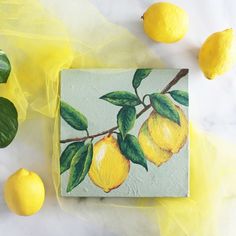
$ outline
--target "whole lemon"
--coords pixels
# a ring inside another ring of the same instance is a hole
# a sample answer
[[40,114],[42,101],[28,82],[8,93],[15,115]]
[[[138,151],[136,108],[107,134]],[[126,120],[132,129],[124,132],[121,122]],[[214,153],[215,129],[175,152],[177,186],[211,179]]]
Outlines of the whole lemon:
[[227,29],[221,32],[217,32],[209,36],[204,43],[201,48],[199,54],[199,63],[200,67],[207,79],[213,79],[217,76],[221,75],[230,70],[232,67],[236,62],[236,38],[233,29]]
[[35,173],[22,168],[9,177],[5,184],[4,189],[4,195],[6,203],[10,210],[18,215],[27,216],[31,215],[39,211],[44,203],[45,193],[44,185],[40,177]]
[[116,139],[112,135],[108,135],[102,139],[97,142],[94,146],[94,150],[92,162],[89,172],[89,176],[93,183],[99,187],[102,188],[104,192],[109,192],[114,189],[120,186],[126,179],[128,175],[130,167],[130,161],[125,158],[121,153]]
[[179,7],[173,4],[166,2],[160,2],[154,4],[150,6],[144,14],[142,18],[143,18],[144,30],[149,37],[155,41],[159,42],[168,43],[172,43],[178,41],[184,37],[188,30],[189,20],[186,11]]
[[180,125],[177,124],[169,119],[162,116],[157,113],[158,112],[153,111],[150,115],[147,121],[148,123],[148,129],[151,136],[154,141],[160,148],[173,153],[177,153],[182,148],[185,143],[187,139],[188,131],[188,122],[186,117],[183,111],[177,105],[176,108],[179,114],[180,118]]
[[149,132],[148,127],[147,121],[145,121],[142,126],[139,132],[138,139],[146,158],[153,163],[158,166],[159,166],[170,159],[172,155],[172,153],[163,149],[160,148],[154,141]]

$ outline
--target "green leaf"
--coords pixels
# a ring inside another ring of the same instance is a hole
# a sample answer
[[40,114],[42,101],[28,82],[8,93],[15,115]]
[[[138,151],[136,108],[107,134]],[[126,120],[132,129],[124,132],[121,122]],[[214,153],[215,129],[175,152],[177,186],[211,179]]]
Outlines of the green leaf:
[[18,128],[18,114],[16,109],[13,103],[7,99],[2,97],[0,97],[0,148],[3,148],[7,146],[11,143],[15,136],[17,132]]
[[68,104],[62,101],[61,100],[60,111],[62,117],[69,125],[78,130],[87,130],[88,126],[87,118],[82,114],[78,111]]
[[117,124],[120,132],[123,138],[125,138],[126,134],[132,129],[135,123],[136,117],[136,111],[135,107],[123,106],[125,107],[122,107],[117,116]]
[[118,134],[118,141],[120,149],[123,155],[128,159],[134,163],[143,166],[148,172],[147,162],[142,149],[139,143],[137,138],[135,136],[128,134],[126,136],[124,140],[123,139],[121,135],[122,134]]
[[126,91],[116,91],[109,93],[99,98],[102,99],[111,103],[118,106],[135,106],[140,104],[141,103],[139,99],[136,95]]
[[67,187],[67,192],[70,192],[83,181],[88,172],[92,162],[93,150],[93,145],[90,141],[90,143],[85,145],[79,149],[79,150],[74,156],[71,162],[70,171],[69,181]]
[[169,93],[174,100],[181,104],[185,106],[188,106],[189,104],[189,99],[188,92],[179,90],[172,90],[174,91],[170,91]]
[[8,79],[11,69],[10,61],[9,60],[5,53],[1,50],[0,51],[0,83],[6,83]]
[[60,174],[64,173],[64,172],[70,168],[71,162],[73,158],[79,150],[80,148],[84,146],[84,142],[75,142],[70,144],[66,147],[66,148],[62,153],[60,159]]
[[136,90],[139,87],[143,79],[144,79],[151,73],[152,69],[151,69],[145,68],[147,69],[137,69],[134,75],[132,83],[133,86]]
[[163,94],[155,93],[150,95],[150,99],[152,107],[154,108],[156,112],[160,114],[162,116],[167,118],[180,125],[180,119],[179,114],[175,106],[172,102],[170,98]]

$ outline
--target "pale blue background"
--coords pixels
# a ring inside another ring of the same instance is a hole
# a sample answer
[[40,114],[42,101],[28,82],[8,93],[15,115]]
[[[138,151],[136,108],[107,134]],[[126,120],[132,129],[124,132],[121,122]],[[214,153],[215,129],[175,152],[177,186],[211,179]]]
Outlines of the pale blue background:
[[[98,98],[103,95],[116,90],[125,90],[134,93],[132,86],[132,79],[135,72],[135,69],[125,70],[100,70],[66,70],[61,73],[61,99],[76,108],[88,118],[89,128],[90,134],[101,132],[116,125],[116,117],[120,107],[111,104]],[[119,187],[108,193],[104,193],[102,189],[94,185],[87,175],[85,180],[69,193],[65,192],[69,175],[69,171],[65,172],[61,177],[61,190],[63,196],[103,196],[109,197],[113,196],[132,197],[144,197],[167,196],[176,197],[187,196],[188,192],[188,142],[179,153],[173,155],[171,160],[159,167],[148,161],[148,173],[142,166],[131,163],[129,175],[125,182]],[[144,80],[138,90],[141,98],[145,94],[161,91],[175,76],[180,69],[167,69],[159,70],[153,69],[149,76]],[[61,123],[61,139],[76,137],[83,137],[86,133],[72,129],[62,118]],[[151,112],[151,108],[137,120],[131,133],[137,136],[140,128],[143,123]],[[172,89],[188,90],[188,80],[186,75]],[[61,144],[62,152],[68,144]],[[136,111],[139,111],[144,107],[138,106]],[[185,111],[187,116],[187,107],[181,106]],[[99,140],[95,139],[94,143]]]

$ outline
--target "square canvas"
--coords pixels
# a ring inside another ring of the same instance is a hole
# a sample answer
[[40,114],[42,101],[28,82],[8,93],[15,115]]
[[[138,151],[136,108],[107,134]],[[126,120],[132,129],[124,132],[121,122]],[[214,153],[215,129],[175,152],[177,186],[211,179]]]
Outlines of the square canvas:
[[188,69],[90,69],[86,70],[72,69],[61,71],[60,138],[61,155],[60,159],[61,195],[67,197],[187,197],[189,190],[189,160],[188,137]]

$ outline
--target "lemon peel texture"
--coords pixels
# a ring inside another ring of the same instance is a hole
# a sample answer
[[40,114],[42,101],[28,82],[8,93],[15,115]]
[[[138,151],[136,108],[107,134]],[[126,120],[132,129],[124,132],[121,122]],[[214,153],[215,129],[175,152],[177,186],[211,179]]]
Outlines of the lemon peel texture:
[[176,107],[180,117],[180,125],[179,125],[172,121],[159,115],[159,114],[154,111],[151,113],[148,119],[148,129],[152,138],[157,145],[161,148],[165,150],[173,153],[177,153],[182,148],[186,141],[188,133],[188,122],[186,117],[182,109],[177,106]]
[[45,194],[44,184],[39,176],[35,173],[22,168],[9,177],[5,184],[4,189],[4,195],[6,203],[10,210],[18,215],[25,216],[29,216],[34,214],[40,210],[44,202]]
[[149,132],[148,128],[147,119],[143,124],[139,132],[138,139],[144,153],[147,159],[151,162],[158,166],[159,166],[167,161],[171,158],[172,154],[171,152],[165,150],[160,148],[154,141]]
[[217,32],[209,36],[203,44],[199,52],[199,65],[205,76],[209,79],[213,79],[218,76],[223,74],[231,69],[236,62],[236,40],[235,33],[233,29],[227,29],[221,32]]
[[189,23],[188,15],[185,10],[173,4],[165,2],[161,2],[153,4],[149,7],[142,17],[144,22],[143,21],[144,29],[145,33],[153,40],[158,42],[169,43],[173,43],[183,38],[187,32]]
[[121,154],[117,140],[111,135],[109,135],[95,143],[94,148],[94,152],[91,166],[89,172],[89,176],[93,183],[99,187],[102,188],[104,192],[109,192],[114,189],[120,186],[126,179],[128,175],[130,167],[130,161],[128,160]]

